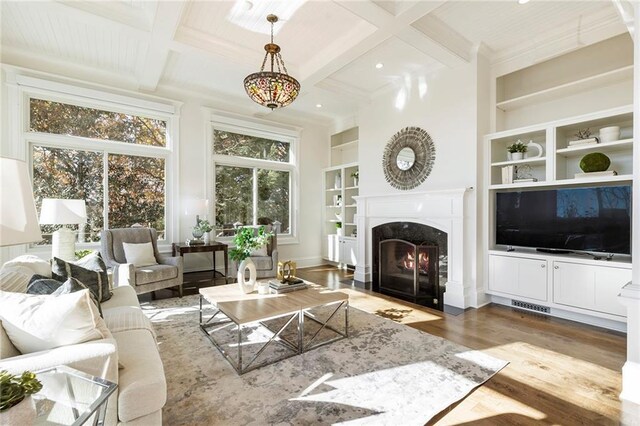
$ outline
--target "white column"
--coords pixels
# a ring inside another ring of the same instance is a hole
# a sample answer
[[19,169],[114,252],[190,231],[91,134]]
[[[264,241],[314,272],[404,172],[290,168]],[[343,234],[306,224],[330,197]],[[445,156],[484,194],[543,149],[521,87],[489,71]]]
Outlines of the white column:
[[640,3],[634,1],[634,95],[633,162],[634,166],[633,195],[632,243],[633,251],[632,256],[633,266],[632,281],[623,288],[620,296],[621,302],[627,306],[627,359],[622,371],[623,380],[621,398],[623,402],[623,424],[634,422],[638,420],[640,401]]

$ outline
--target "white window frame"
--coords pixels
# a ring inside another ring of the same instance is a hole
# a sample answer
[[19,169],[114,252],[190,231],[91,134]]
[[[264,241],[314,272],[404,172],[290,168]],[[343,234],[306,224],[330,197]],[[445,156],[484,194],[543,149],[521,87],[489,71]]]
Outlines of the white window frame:
[[[209,203],[209,217],[215,218],[215,194],[216,187],[215,170],[216,166],[232,166],[282,171],[288,171],[290,175],[289,210],[290,234],[278,234],[278,245],[299,244],[299,143],[302,129],[293,126],[277,125],[261,120],[248,120],[244,118],[213,111],[207,124],[207,130],[209,153],[207,157],[207,190],[208,198],[214,202]],[[281,162],[269,160],[255,159],[214,153],[214,129],[229,132],[284,142],[289,144],[289,162]],[[231,242],[234,237],[216,237],[216,239],[225,242]],[[257,199],[256,186],[254,183],[252,198]],[[254,201],[254,209],[253,216],[255,221],[257,215]]]
[[[17,123],[12,131],[19,146],[14,148],[16,157],[25,160],[32,171],[33,163],[32,154],[34,145],[51,148],[72,149],[103,153],[103,169],[105,169],[109,153],[165,159],[165,239],[158,242],[160,252],[171,252],[171,242],[178,240],[178,232],[177,215],[171,200],[178,199],[178,189],[177,180],[179,120],[178,113],[181,103],[166,100],[159,102],[47,80],[19,74],[9,73],[6,83],[10,87],[9,102],[17,107]],[[85,107],[134,115],[165,121],[167,127],[165,147],[143,145],[92,138],[29,131],[30,123],[30,98],[35,98]],[[108,223],[108,174],[104,173],[103,192],[105,226]],[[50,251],[51,245],[30,246],[27,251],[36,254],[44,254]],[[78,249],[99,249],[101,242],[76,243]]]

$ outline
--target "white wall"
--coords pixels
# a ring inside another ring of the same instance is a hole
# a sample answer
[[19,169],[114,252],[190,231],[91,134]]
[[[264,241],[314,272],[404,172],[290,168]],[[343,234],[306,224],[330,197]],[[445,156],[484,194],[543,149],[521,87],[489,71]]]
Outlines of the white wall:
[[[212,174],[207,172],[207,157],[210,153],[208,134],[209,120],[212,109],[232,113],[247,121],[258,120],[252,117],[257,109],[248,98],[246,108],[231,105],[227,100],[206,95],[186,92],[172,88],[161,88],[154,95],[182,103],[179,113],[180,121],[178,144],[177,196],[170,200],[177,215],[178,241],[184,241],[190,237],[195,218],[184,214],[184,200],[211,198],[207,193],[207,179],[212,179]],[[322,264],[321,247],[320,227],[322,206],[320,194],[321,170],[328,165],[329,126],[290,117],[284,112],[270,114],[260,120],[274,126],[295,126],[302,129],[299,144],[299,213],[297,244],[279,244],[279,259],[297,260],[299,267]],[[7,86],[3,71],[0,95],[2,109],[0,116],[0,133],[2,137],[0,153],[5,156],[14,156],[14,152],[23,152],[8,134],[8,123],[12,119],[11,108],[7,108]],[[185,270],[195,270],[210,267],[211,263],[210,256],[193,254],[185,257]],[[0,264],[24,252],[26,246],[0,250]],[[26,70],[23,72],[42,78],[60,79],[56,76],[47,76]],[[220,253],[216,260],[218,270],[222,271],[224,263]],[[44,258],[50,257],[50,252],[40,250],[36,254]],[[114,88],[100,86],[100,90],[124,93]],[[145,96],[134,92],[125,92],[131,96]],[[87,82],[77,82],[85,86]]]
[[[477,305],[476,293],[476,258],[478,254],[478,227],[476,198],[479,172],[478,161],[479,143],[488,126],[489,113],[478,111],[478,100],[488,104],[488,89],[478,89],[478,78],[482,79],[481,86],[489,88],[488,64],[483,60],[479,68],[477,61],[460,68],[443,70],[434,74],[411,79],[409,84],[376,99],[368,106],[359,111],[358,121],[359,129],[360,195],[392,194],[400,192],[386,182],[382,167],[382,157],[384,149],[390,138],[401,129],[410,126],[418,126],[429,133],[435,144],[436,156],[432,172],[425,182],[411,191],[418,192],[446,189],[475,188],[465,194],[465,244],[464,287],[474,294],[472,305]],[[427,90],[421,94],[421,79],[427,86]],[[484,122],[479,128],[478,119]],[[404,95],[406,102],[400,102]]]

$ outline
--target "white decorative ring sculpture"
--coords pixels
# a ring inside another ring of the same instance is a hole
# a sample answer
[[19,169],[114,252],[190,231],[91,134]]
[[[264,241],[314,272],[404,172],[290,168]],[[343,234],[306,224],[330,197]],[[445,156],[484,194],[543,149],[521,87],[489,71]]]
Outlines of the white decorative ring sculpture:
[[[245,258],[240,264],[238,268],[237,279],[241,290],[246,294],[253,292],[255,288],[257,278],[257,274],[255,265],[250,258]],[[249,269],[249,280],[245,282],[245,273],[246,269]]]

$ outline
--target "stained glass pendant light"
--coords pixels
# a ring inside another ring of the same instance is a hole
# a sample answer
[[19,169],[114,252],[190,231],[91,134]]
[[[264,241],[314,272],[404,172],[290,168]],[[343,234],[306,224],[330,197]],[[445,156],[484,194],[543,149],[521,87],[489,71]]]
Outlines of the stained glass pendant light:
[[[247,76],[244,80],[244,88],[249,97],[255,102],[272,109],[285,107],[293,102],[299,94],[300,88],[300,83],[294,78],[289,76],[280,52],[280,46],[273,43],[273,24],[279,20],[276,15],[271,14],[267,16],[267,21],[271,23],[271,42],[263,46],[266,52],[260,72],[254,73]],[[265,71],[265,66],[268,59],[270,63],[270,71]]]

